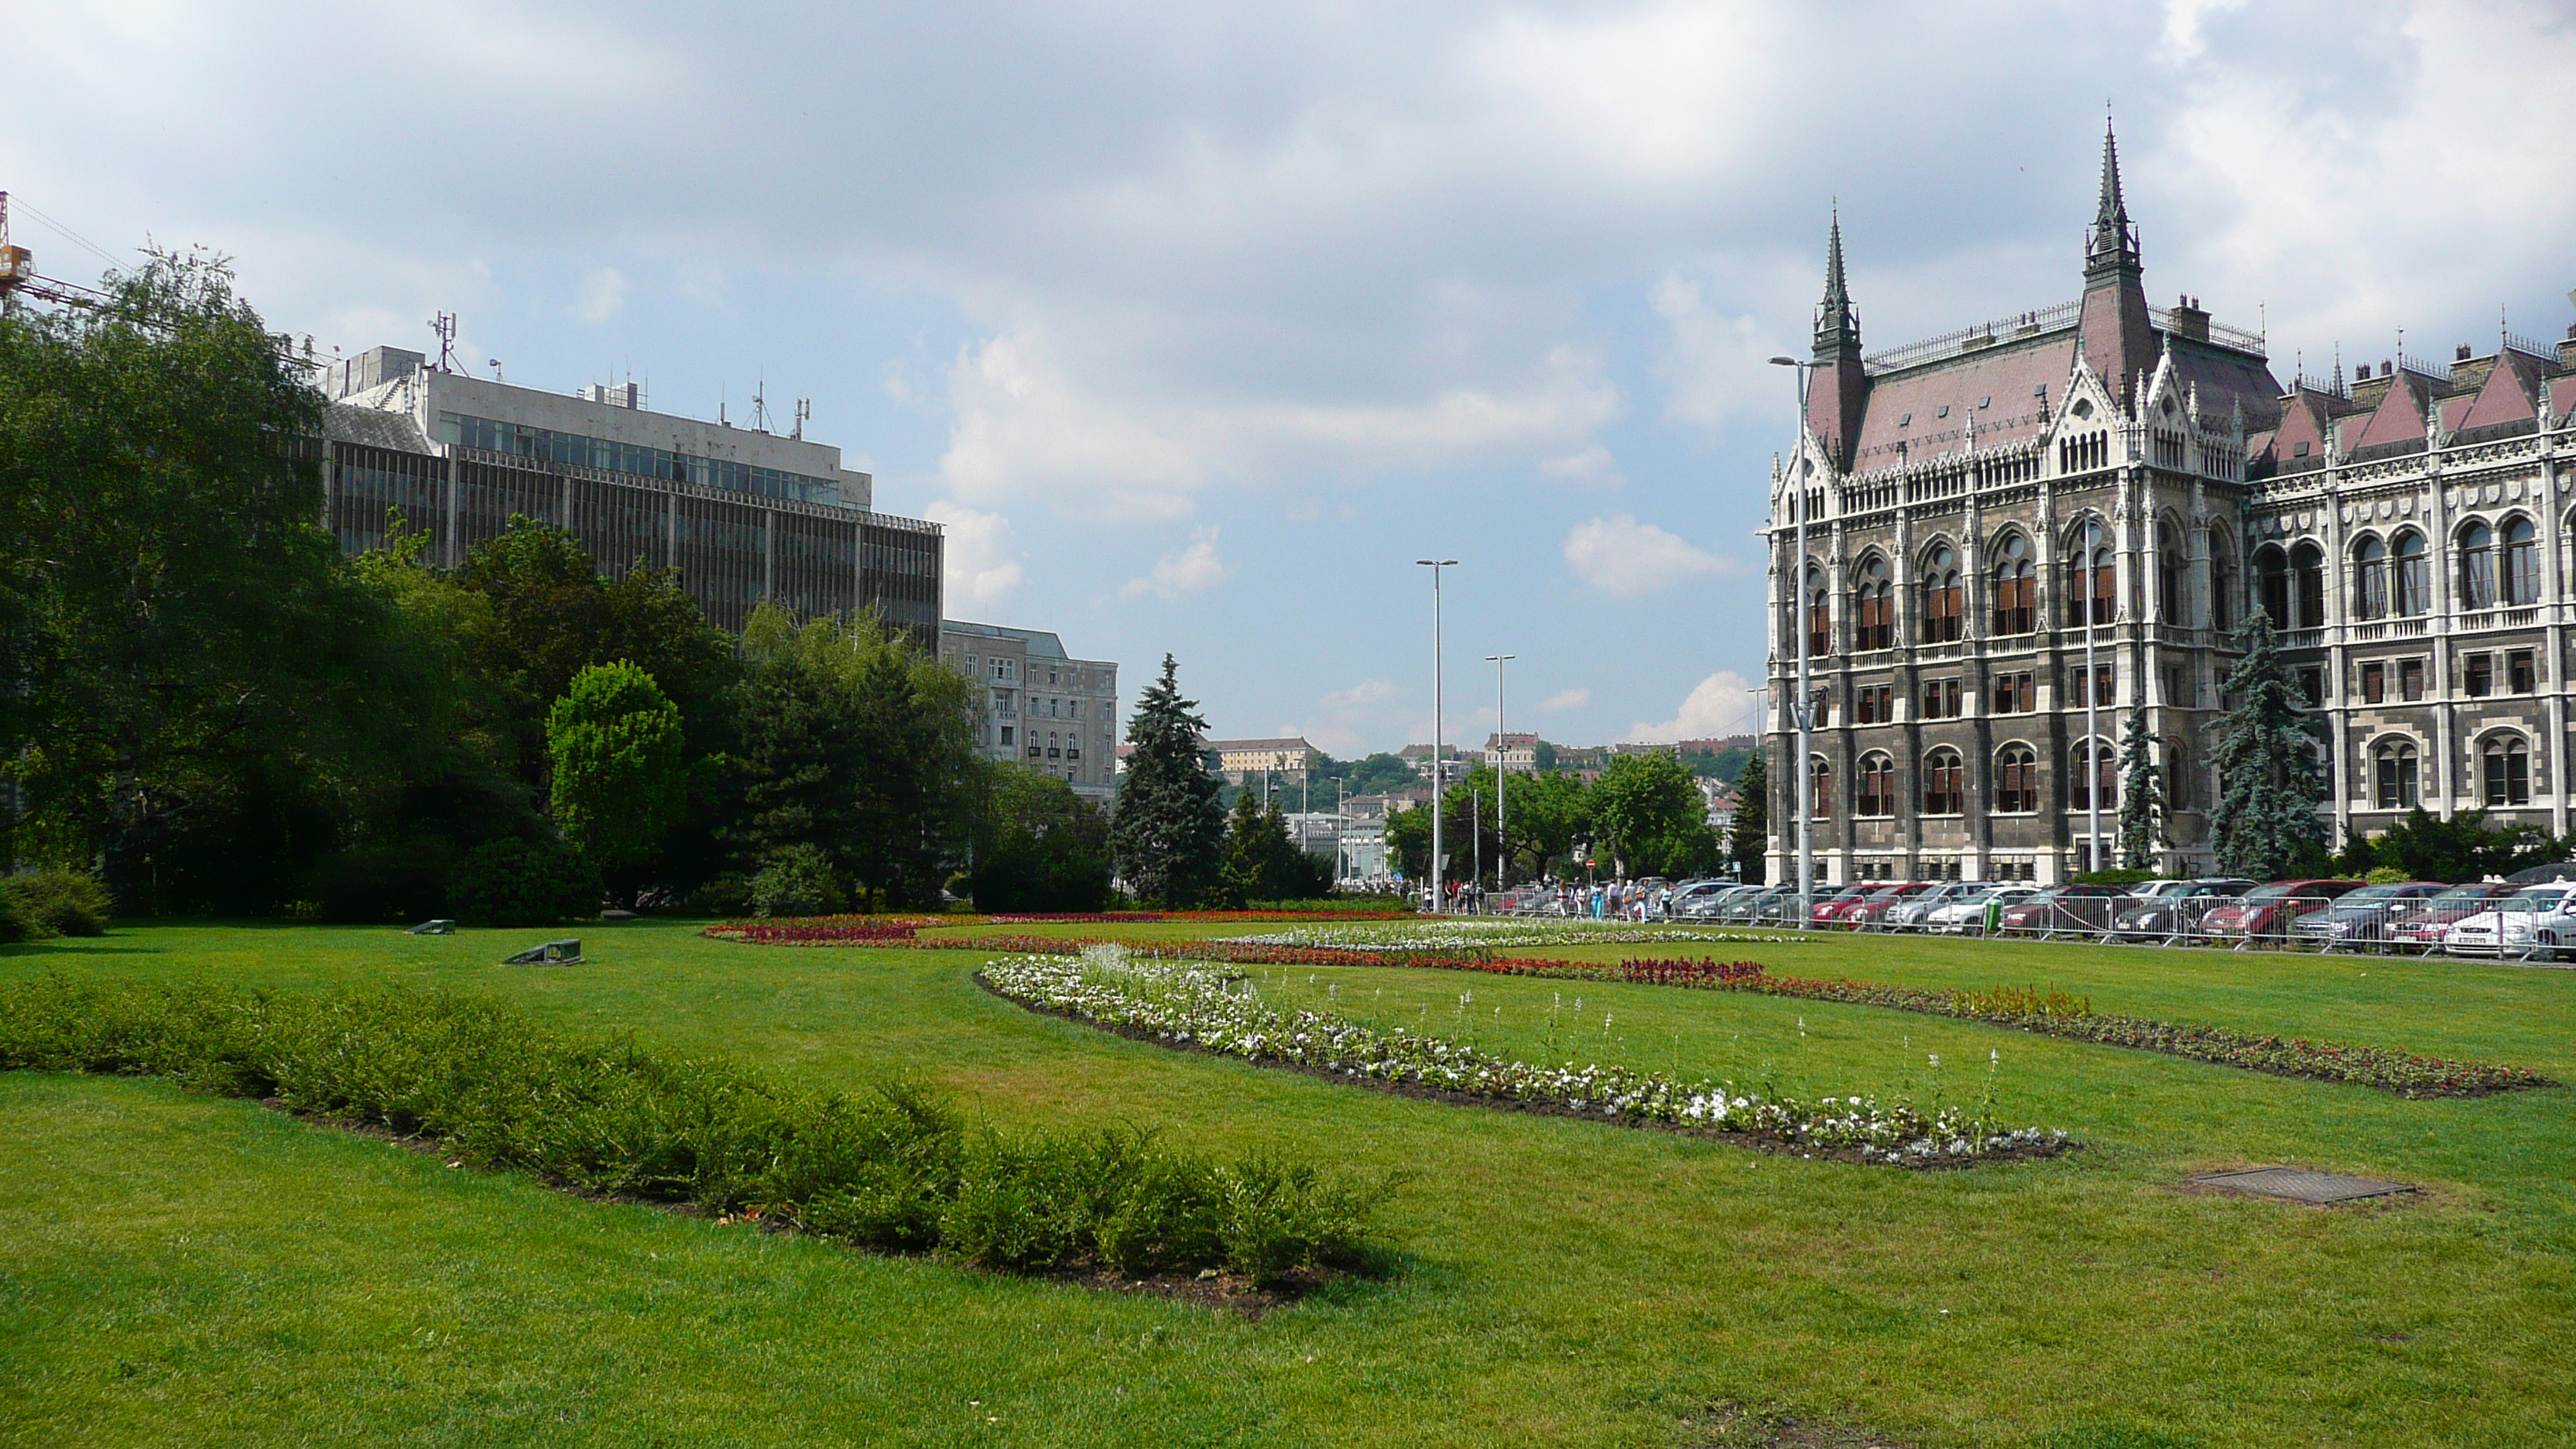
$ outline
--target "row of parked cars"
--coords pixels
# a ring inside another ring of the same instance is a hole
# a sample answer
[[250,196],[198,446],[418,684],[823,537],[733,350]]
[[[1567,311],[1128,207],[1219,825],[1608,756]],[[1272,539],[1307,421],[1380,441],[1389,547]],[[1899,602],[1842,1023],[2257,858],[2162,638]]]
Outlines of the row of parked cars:
[[[2241,879],[2152,880],[2133,885],[1948,882],[1871,883],[1819,890],[1812,898],[1808,923],[1813,928],[1965,934],[2079,937],[2108,941],[2249,943],[2393,949],[2554,960],[2561,949],[2576,953],[2576,884],[2492,882],[2464,885],[2424,882],[2368,884],[2352,880],[2299,880],[2264,883]],[[1689,883],[1675,890],[1670,916],[1681,920],[1796,925],[1799,905],[1794,885],[1746,886],[1714,881]]]

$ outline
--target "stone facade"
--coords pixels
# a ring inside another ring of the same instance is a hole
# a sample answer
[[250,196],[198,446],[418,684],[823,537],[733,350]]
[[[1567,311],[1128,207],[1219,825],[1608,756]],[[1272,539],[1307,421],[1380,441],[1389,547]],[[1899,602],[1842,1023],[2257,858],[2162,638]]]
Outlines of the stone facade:
[[[2088,862],[2087,739],[2098,753],[2103,865],[2117,850],[2117,746],[2133,713],[2144,715],[2170,789],[2161,870],[2206,873],[2216,780],[2207,760],[2235,625],[2259,608],[2281,627],[2288,659],[2315,701],[2335,833],[2379,830],[2417,803],[2444,816],[2470,809],[2567,830],[2569,626],[2576,621],[2576,494],[2562,482],[2576,456],[2576,340],[2548,346],[2506,335],[2488,356],[2463,346],[2447,368],[2399,357],[2353,380],[2275,382],[2261,337],[2214,323],[2193,298],[2152,309],[2107,136],[2099,208],[2088,240],[2082,299],[1866,356],[1833,228],[1801,446],[1773,472],[1770,510],[1772,879],[1795,878],[1798,778],[1792,769],[1799,630],[1804,629],[1818,706],[1809,763],[1820,879],[2062,879]],[[1805,569],[1794,558],[1800,482],[1809,523]]]
[[1066,780],[1077,795],[1105,806],[1114,799],[1118,772],[1117,666],[1114,662],[1072,659],[1053,632],[955,620],[941,621],[938,651],[943,662],[978,684],[982,707],[978,741],[987,758],[1013,761]]

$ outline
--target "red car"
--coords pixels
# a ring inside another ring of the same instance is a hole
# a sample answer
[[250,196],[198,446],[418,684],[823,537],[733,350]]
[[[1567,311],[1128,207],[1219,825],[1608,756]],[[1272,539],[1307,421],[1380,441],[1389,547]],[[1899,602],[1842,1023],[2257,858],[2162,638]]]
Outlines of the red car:
[[1997,934],[2023,934],[2109,931],[2111,921],[2136,900],[2129,892],[2118,887],[2098,884],[2069,884],[2052,888],[2002,910],[1995,928]]
[[1916,882],[1902,884],[1877,892],[1851,906],[1842,917],[1842,924],[1854,929],[1863,929],[1883,921],[1889,911],[1909,898],[1917,897],[1936,888],[1933,882]]
[[2490,909],[2490,901],[2513,894],[2519,887],[2507,882],[2486,882],[2452,887],[2420,901],[2412,902],[2391,912],[2385,933],[2390,944],[2429,950],[2442,946],[2448,928],[2471,915]]
[[1872,885],[1846,886],[1832,894],[1815,899],[1809,920],[1812,925],[1825,925],[1838,923],[1843,910],[1862,899],[1879,887]]
[[2327,907],[2332,901],[2364,885],[2357,880],[2304,880],[2273,883],[2255,888],[2236,901],[2212,909],[2202,916],[2198,928],[2201,935],[2222,938],[2288,937],[2292,923],[2301,916]]
[[1825,907],[1819,907],[1814,921],[1818,925],[1853,929],[1859,922],[1859,913],[1876,904],[1882,909],[1896,898],[1896,893],[1908,889],[1904,885],[1882,883],[1855,888],[1856,892],[1847,898],[1838,897],[1831,904],[1830,914]]

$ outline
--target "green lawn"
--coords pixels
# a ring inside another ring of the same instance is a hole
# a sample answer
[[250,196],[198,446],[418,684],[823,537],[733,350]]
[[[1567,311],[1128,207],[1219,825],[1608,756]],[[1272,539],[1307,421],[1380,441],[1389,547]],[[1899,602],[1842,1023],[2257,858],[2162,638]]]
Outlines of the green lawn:
[[[2057,1161],[1932,1174],[1785,1159],[1658,1133],[1430,1103],[1125,1041],[1022,1011],[974,989],[970,953],[750,947],[705,941],[681,924],[586,928],[591,965],[538,971],[491,964],[537,931],[410,939],[397,932],[255,925],[135,928],[95,941],[0,949],[0,974],[214,977],[300,990],[401,982],[496,994],[576,1025],[746,1059],[820,1084],[919,1074],[1005,1122],[1155,1122],[1193,1140],[1412,1174],[1382,1224],[1398,1267],[1251,1321],[1179,1303],[878,1258],[636,1207],[606,1206],[153,1081],[0,1076],[0,1444],[1705,1444],[1717,1403],[1748,1401],[1926,1446],[2036,1444],[2053,1431],[2134,1427],[2221,1445],[2540,1445],[2576,1442],[2576,1211],[2570,1089],[2428,1103],[1878,1010],[1729,994],[1389,969],[1274,972],[1356,1016],[1475,1030],[1492,1047],[1733,1077],[1802,1094],[1908,1090],[1973,1101],[1994,1053],[2002,1116],[2073,1131],[2088,1147]],[[2441,963],[1846,937],[1704,948],[1784,972],[1956,987],[2053,982],[2104,1007],[2508,1061],[2576,1082],[2576,973]],[[2428,1189],[2394,1207],[2322,1210],[2175,1191],[2186,1172],[2274,1161],[2400,1178]],[[1613,958],[1635,946],[1536,951]]]

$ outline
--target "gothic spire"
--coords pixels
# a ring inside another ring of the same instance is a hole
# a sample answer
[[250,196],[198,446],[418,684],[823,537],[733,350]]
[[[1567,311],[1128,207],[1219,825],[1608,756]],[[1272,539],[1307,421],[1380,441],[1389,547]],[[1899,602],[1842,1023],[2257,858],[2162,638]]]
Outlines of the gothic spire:
[[2097,212],[2089,233],[2086,250],[2088,269],[2136,269],[2139,264],[2136,233],[2124,203],[2114,129],[2107,116]]
[[1860,346],[1860,332],[1849,294],[1837,206],[1833,213],[1830,226],[1825,292],[1819,308],[1815,330],[1815,349],[1820,361],[1830,352],[1846,348],[1856,353]]

